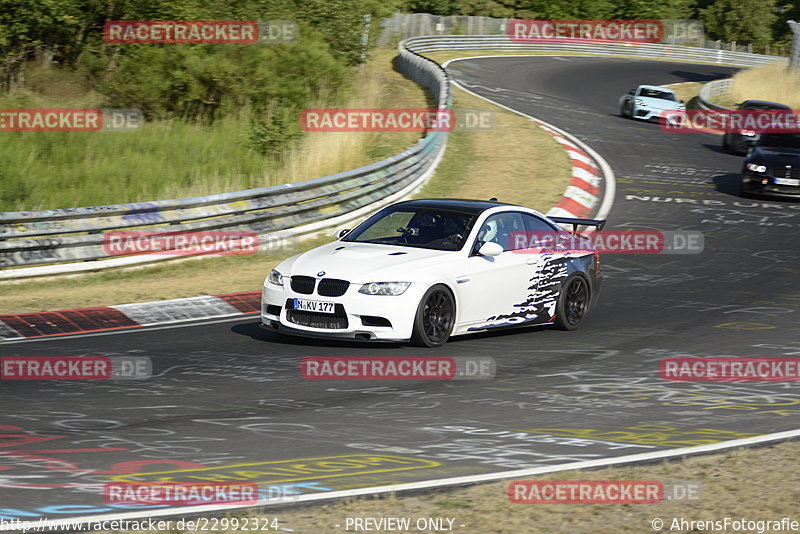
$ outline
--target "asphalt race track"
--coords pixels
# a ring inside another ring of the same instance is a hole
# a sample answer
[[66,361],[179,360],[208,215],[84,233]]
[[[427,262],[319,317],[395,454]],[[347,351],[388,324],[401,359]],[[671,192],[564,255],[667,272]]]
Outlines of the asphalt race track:
[[[211,473],[219,480],[242,480],[305,494],[541,466],[684,447],[800,427],[800,396],[795,382],[667,382],[657,376],[660,359],[671,356],[800,356],[797,336],[800,203],[737,197],[736,182],[742,158],[720,152],[718,136],[704,133],[666,134],[656,125],[618,117],[620,95],[640,83],[661,84],[722,78],[734,70],[717,66],[602,58],[520,56],[456,61],[449,66],[456,79],[471,90],[573,133],[607,159],[617,175],[617,196],[607,227],[703,231],[706,247],[702,254],[603,256],[605,280],[600,302],[579,330],[567,333],[538,328],[457,339],[432,352],[406,346],[332,343],[286,338],[259,330],[257,318],[182,327],[4,344],[4,356],[134,355],[152,357],[155,377],[138,382],[4,382],[0,391],[0,452],[0,519],[64,518],[122,511],[105,505],[99,488],[116,474],[179,471],[168,475],[140,475],[136,479],[198,480]],[[341,355],[493,356],[497,362],[498,376],[492,381],[361,382],[307,382],[299,377],[299,360],[306,356]]]

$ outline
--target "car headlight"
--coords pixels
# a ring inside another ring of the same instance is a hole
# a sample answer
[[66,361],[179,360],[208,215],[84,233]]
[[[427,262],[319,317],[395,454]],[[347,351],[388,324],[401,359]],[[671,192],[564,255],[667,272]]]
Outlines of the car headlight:
[[764,173],[767,171],[767,167],[764,165],[757,164],[753,163],[746,163],[746,168],[751,171],[759,173]]
[[639,99],[635,99],[635,104],[638,106],[645,106],[646,104],[647,103],[643,100]]
[[267,279],[269,283],[282,286],[283,284],[283,275],[277,270],[273,269],[269,274]]
[[744,136],[753,137],[757,134],[756,133],[754,130],[740,130],[740,134]]
[[681,111],[685,111],[685,109],[686,109],[684,105],[680,105],[676,107],[676,110]]
[[371,283],[363,284],[359,291],[359,293],[370,295],[388,295],[395,296],[403,294],[410,285],[410,282],[373,282]]

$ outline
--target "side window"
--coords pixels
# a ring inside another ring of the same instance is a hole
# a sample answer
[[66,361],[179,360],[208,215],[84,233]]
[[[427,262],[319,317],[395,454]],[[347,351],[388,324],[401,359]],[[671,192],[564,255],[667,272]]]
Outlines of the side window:
[[507,212],[493,215],[488,218],[482,225],[477,237],[478,243],[489,242],[493,242],[502,246],[504,251],[515,250],[526,247],[516,245],[515,235],[523,234],[526,230],[522,212]]
[[525,227],[524,240],[522,236],[518,238],[518,248],[527,248],[537,246],[541,246],[547,243],[554,243],[555,237],[558,232],[551,224],[540,218],[530,214],[522,214]]
[[533,215],[528,214],[524,214],[523,216],[525,224],[525,230],[533,232],[552,232],[556,231],[551,224],[540,218]]

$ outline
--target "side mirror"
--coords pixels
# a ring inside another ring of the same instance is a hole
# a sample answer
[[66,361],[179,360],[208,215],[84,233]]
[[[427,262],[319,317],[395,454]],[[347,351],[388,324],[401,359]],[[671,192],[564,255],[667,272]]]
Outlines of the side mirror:
[[630,90],[629,90],[627,94],[631,95],[635,95],[636,91],[636,89],[632,89]]
[[502,246],[500,244],[492,242],[486,242],[481,245],[478,251],[479,255],[492,257],[500,255],[504,251]]
[[350,229],[342,229],[338,231],[336,235],[338,240],[346,236],[350,231]]
[[680,98],[679,103],[684,104],[685,104],[685,102],[682,98],[681,100]]

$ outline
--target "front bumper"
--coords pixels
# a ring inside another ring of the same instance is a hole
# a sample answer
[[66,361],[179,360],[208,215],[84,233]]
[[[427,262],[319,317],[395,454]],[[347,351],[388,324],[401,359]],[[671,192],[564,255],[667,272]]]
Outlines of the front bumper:
[[745,136],[741,134],[734,133],[729,136],[729,146],[732,151],[738,154],[745,154],[749,151],[750,145],[747,144],[747,140],[752,139],[758,140],[758,137],[749,136]]
[[[427,287],[414,283],[401,295],[391,296],[366,295],[357,292],[361,285],[353,282],[342,296],[334,297],[297,293],[291,289],[289,282],[285,281],[283,287],[268,283],[263,289],[261,311],[262,327],[272,331],[301,336],[318,338],[369,341],[408,341],[411,337],[417,307]],[[335,306],[335,314],[301,312],[293,309],[295,298],[300,299],[333,302]]]
[[679,125],[683,120],[684,110],[665,110],[646,108],[647,107],[634,106],[632,112],[632,117],[639,120],[657,122],[661,121],[665,115],[670,118],[672,124],[677,122],[671,117],[680,116],[680,120]]
[[788,199],[800,199],[800,186],[778,185],[774,183],[774,177],[767,174],[754,173],[751,171],[746,171],[742,174],[741,181],[741,189],[743,193],[757,195],[769,196]]

